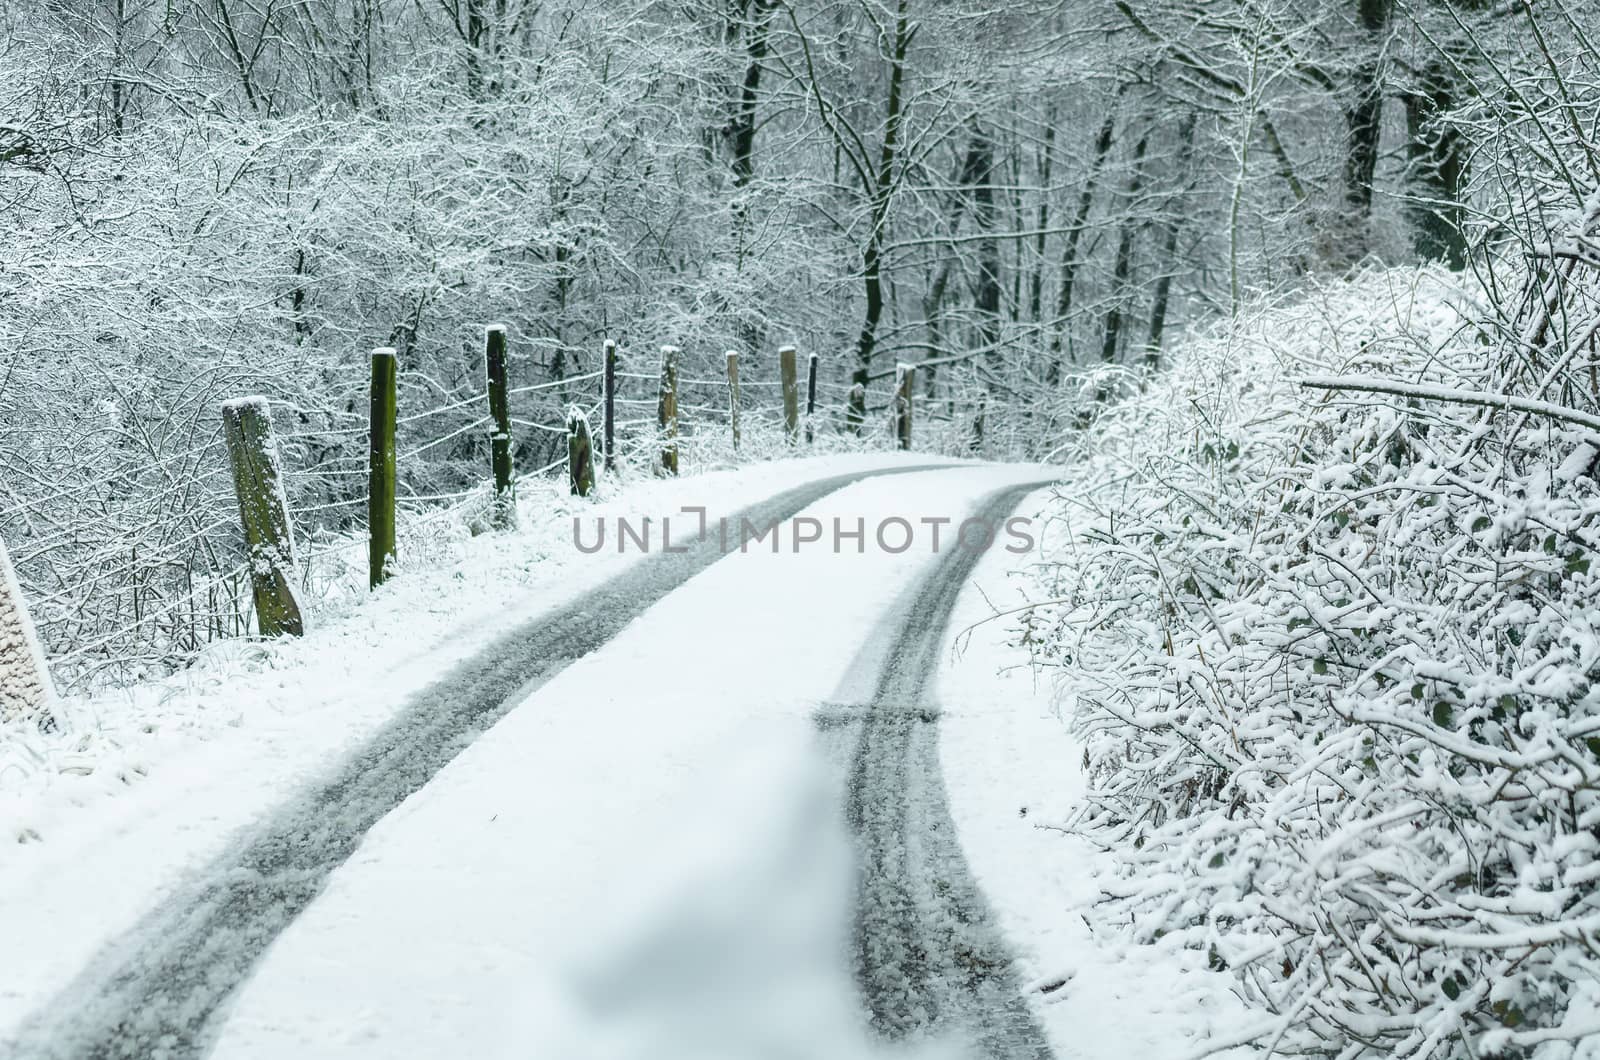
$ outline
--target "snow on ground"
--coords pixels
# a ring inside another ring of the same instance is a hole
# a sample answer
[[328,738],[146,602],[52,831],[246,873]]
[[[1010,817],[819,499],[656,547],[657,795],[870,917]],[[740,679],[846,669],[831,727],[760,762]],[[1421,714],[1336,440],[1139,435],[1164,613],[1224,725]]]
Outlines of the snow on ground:
[[[293,1057],[559,1056],[565,1060],[693,1057],[698,1060],[871,1056],[847,966],[853,864],[839,812],[839,764],[821,761],[813,722],[896,598],[933,559],[921,544],[907,554],[757,551],[726,557],[656,605],[603,650],[568,667],[376,827],[235,999],[215,1055],[222,1060]],[[68,700],[73,726],[100,723],[81,760],[56,747],[45,768],[0,778],[0,823],[25,841],[0,845],[0,1036],[56,992],[95,951],[223,846],[233,831],[284,798],[383,723],[394,707],[500,628],[575,597],[635,558],[574,553],[566,508],[541,516],[524,508],[522,533],[472,539],[438,569],[413,569],[362,605],[329,617],[304,641],[219,647],[183,676],[94,700]],[[1242,1019],[1225,978],[1156,947],[1120,948],[1093,938],[1081,914],[1101,852],[1060,830],[1082,793],[1076,748],[1014,642],[1020,615],[973,625],[1022,599],[1007,572],[1027,559],[995,549],[980,564],[958,606],[939,683],[942,753],[952,810],[975,876],[994,906],[1058,1054],[1088,1058],[1189,1056]],[[804,513],[821,518],[960,516],[980,495],[1038,472],[989,466],[870,480],[829,496]],[[669,514],[685,503],[727,512],[805,480],[895,461],[894,457],[814,459],[635,487],[584,512]],[[1043,509],[1037,493],[1019,511]]]
[[[942,711],[940,749],[950,807],[973,875],[996,912],[1056,1055],[1083,1060],[1173,1060],[1202,1053],[1212,1036],[1224,1036],[1251,1019],[1230,991],[1232,977],[1207,970],[1197,954],[1097,940],[1081,913],[1098,897],[1093,873],[1106,862],[1104,852],[1063,828],[1083,797],[1082,753],[1052,705],[1048,677],[1036,674],[1018,641],[1026,628],[1024,587],[1014,570],[1038,559],[992,551],[981,560],[958,604],[946,637],[950,645],[937,684]],[[1047,490],[1032,495],[1017,509],[1047,533]]]
[[671,481],[634,481],[596,504],[571,500],[549,488],[523,491],[520,532],[440,541],[430,556],[411,552],[405,573],[360,603],[319,615],[316,627],[302,640],[219,643],[189,669],[164,681],[60,702],[61,732],[0,742],[0,939],[8,959],[0,963],[0,1038],[60,989],[100,946],[178,886],[186,869],[215,857],[235,830],[259,816],[360,743],[408,697],[505,627],[572,599],[639,557],[578,553],[571,543],[571,515],[671,515],[684,503],[729,512],[794,485],[833,474],[925,459],[887,453],[792,460]]
[[[813,719],[899,592],[934,558],[925,548],[888,556],[870,545],[865,555],[821,549],[729,555],[665,598],[603,649],[563,670],[375,828],[322,894],[282,935],[236,1000],[215,1053],[217,1060],[472,1056],[726,1060],[867,1055],[846,952],[852,880],[837,771],[819,759]],[[1039,478],[1038,469],[989,466],[870,480],[831,495],[802,513],[822,520],[963,515],[974,500],[1008,482]]]

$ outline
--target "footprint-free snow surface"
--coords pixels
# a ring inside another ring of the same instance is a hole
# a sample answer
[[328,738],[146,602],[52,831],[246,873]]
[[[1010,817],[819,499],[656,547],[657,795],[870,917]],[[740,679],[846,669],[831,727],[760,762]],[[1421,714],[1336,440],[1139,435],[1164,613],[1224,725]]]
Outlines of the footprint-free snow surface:
[[[978,555],[962,547],[887,554],[873,548],[794,551],[720,553],[712,540],[646,558],[572,605],[508,633],[419,696],[333,775],[259,824],[93,963],[0,1054],[42,1060],[73,1058],[473,1057],[658,1058],[875,1057],[888,1039],[896,1056],[1042,1058],[1050,1056],[971,874],[943,799],[932,683],[950,614]],[[998,526],[1030,487],[1020,472],[974,467],[881,477],[844,475],[785,492],[731,517],[762,525],[801,515],[820,521],[982,517]]]

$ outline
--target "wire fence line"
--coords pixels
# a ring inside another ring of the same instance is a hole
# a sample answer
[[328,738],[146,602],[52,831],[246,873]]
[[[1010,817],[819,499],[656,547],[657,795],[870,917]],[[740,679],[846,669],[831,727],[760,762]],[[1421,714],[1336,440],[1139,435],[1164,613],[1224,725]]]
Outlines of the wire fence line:
[[[8,473],[0,482],[0,536],[7,544],[57,683],[67,690],[155,676],[180,668],[215,641],[250,635],[254,619],[250,578],[243,551],[234,481],[214,409],[185,416],[184,429],[159,431],[116,423],[86,428],[69,461],[15,459],[15,444],[0,452]],[[269,393],[285,500],[292,521],[302,590],[312,597],[358,581],[351,574],[365,563],[369,430],[363,410],[273,399]],[[487,503],[491,420],[487,392],[401,372],[401,415],[397,416],[397,499],[402,537],[456,519],[463,527],[473,508]],[[678,420],[672,440],[692,466],[715,466],[788,445],[778,379],[740,378],[743,455],[733,452],[729,380],[690,372],[678,380]],[[574,408],[599,427],[607,413],[603,367],[553,380],[514,380],[511,451],[524,480],[559,473],[567,461],[567,414]],[[653,361],[624,353],[615,374],[613,459],[625,469],[654,468],[668,439],[658,419],[661,375]],[[819,379],[812,411],[802,379],[798,398],[805,425],[835,439],[844,433],[849,387]],[[890,442],[882,424],[867,423],[848,444],[872,446]],[[426,407],[403,407],[425,394]],[[72,482],[87,467],[94,473]]]
[[[0,480],[0,535],[8,544],[31,616],[59,687],[70,690],[158,675],[184,665],[213,641],[250,634],[254,612],[232,478],[215,411],[193,417],[204,428],[183,433],[154,431],[146,424],[89,429],[72,452],[16,460],[14,437],[0,454],[7,472]],[[285,496],[307,585],[333,575],[318,563],[355,557],[364,550],[369,426],[363,409],[308,407],[307,403],[274,399],[269,395]],[[479,494],[488,452],[486,394],[478,389],[449,391],[428,378],[405,387],[405,399],[428,395],[428,405],[401,410],[400,504],[411,521],[435,509],[451,510]],[[517,459],[535,475],[550,473],[565,459],[565,403],[574,397],[597,409],[599,370],[552,380],[521,380],[515,388],[522,428],[513,441]]]

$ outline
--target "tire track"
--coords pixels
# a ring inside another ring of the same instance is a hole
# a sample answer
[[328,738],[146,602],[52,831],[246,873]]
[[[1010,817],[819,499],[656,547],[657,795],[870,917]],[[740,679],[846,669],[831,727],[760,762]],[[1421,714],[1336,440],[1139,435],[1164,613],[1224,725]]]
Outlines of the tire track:
[[[102,951],[74,981],[40,1011],[0,1053],[18,1060],[190,1060],[208,1052],[230,995],[245,980],[275,938],[317,895],[332,872],[354,852],[364,834],[522,700],[571,662],[600,648],[647,608],[721,556],[710,535],[682,553],[653,553],[562,609],[507,633],[410,700],[384,727],[328,777],[250,828],[183,890]],[[728,517],[760,525],[785,520],[826,495],[865,478],[933,469],[944,465],[924,464],[835,476],[794,488]]]
[[[852,938],[856,979],[876,1034],[891,1041],[926,1040],[959,1045],[963,1056],[996,1060],[1050,1060],[1052,1054],[1011,969],[1011,958],[965,860],[947,804],[938,757],[938,710],[931,692],[947,625],[959,594],[982,553],[954,547],[896,606],[899,622],[863,651],[836,698],[842,703],[819,714],[818,724],[837,759],[849,754],[846,817],[857,841],[860,875]],[[1007,488],[985,498],[974,515],[997,526],[1037,484]],[[877,674],[868,702],[859,705],[860,674]]]

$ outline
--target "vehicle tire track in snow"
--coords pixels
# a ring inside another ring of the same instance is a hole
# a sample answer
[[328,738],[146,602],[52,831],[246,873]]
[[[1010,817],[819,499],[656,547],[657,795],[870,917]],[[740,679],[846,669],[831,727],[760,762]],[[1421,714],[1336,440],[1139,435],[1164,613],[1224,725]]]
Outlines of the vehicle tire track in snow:
[[[329,778],[283,806],[270,819],[252,827],[190,885],[109,946],[0,1053],[29,1060],[181,1060],[205,1055],[217,1029],[219,1011],[279,934],[317,895],[331,873],[353,853],[365,833],[518,703],[571,662],[601,647],[647,608],[720,557],[714,534],[681,553],[653,553],[571,604],[508,633],[418,695]],[[925,463],[830,477],[789,490],[728,517],[735,527],[745,517],[758,526],[787,519],[828,494],[864,478],[949,466]]]
[[[868,703],[849,706],[860,694],[860,681],[847,678],[835,705],[818,716],[823,736],[838,757],[850,754],[846,815],[859,847],[860,873],[853,939],[856,978],[877,1034],[891,1040],[927,1040],[960,1044],[963,1056],[1011,1060],[1049,1060],[1052,1054],[1011,969],[1011,958],[965,860],[947,804],[938,757],[938,710],[931,689],[948,621],[981,552],[954,547],[896,607],[900,622],[863,651],[852,673],[877,673]],[[996,527],[1037,484],[1007,488],[985,498],[975,515]]]

